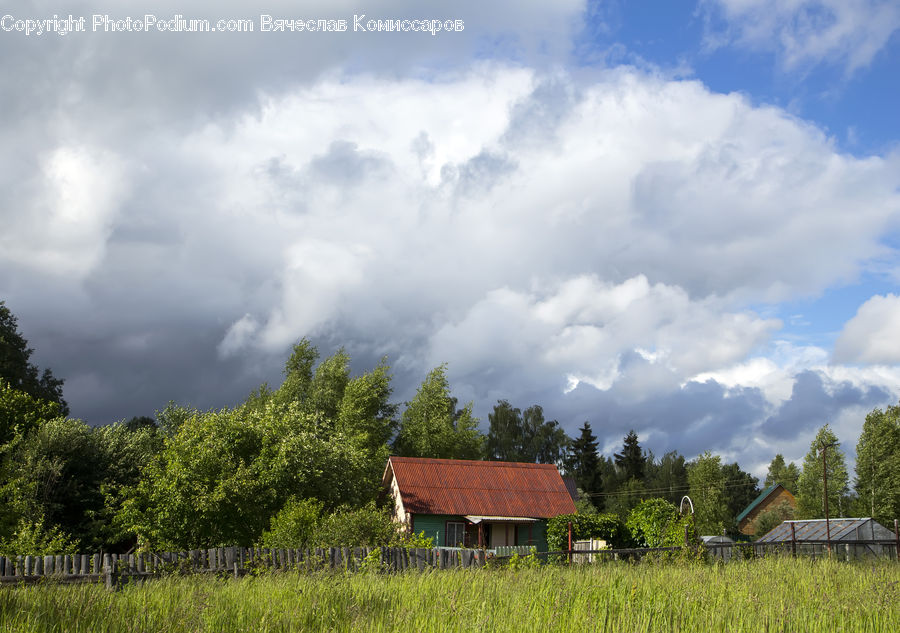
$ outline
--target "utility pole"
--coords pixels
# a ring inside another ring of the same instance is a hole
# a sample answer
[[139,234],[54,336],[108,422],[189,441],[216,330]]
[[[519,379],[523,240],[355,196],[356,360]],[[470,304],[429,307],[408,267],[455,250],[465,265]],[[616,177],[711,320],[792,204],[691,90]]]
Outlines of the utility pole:
[[830,558],[832,552],[831,548],[830,529],[828,502],[827,475],[827,463],[826,458],[827,448],[833,447],[837,445],[837,443],[826,444],[820,444],[823,462],[823,486],[824,506],[826,525],[826,540],[828,553]]

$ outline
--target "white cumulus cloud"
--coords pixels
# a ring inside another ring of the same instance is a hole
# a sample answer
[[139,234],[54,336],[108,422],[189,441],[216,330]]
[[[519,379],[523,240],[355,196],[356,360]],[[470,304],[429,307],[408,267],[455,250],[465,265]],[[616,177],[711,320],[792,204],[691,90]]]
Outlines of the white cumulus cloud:
[[900,363],[900,296],[888,294],[874,296],[861,305],[856,315],[847,322],[836,342],[834,352],[835,361],[842,362],[895,365]]

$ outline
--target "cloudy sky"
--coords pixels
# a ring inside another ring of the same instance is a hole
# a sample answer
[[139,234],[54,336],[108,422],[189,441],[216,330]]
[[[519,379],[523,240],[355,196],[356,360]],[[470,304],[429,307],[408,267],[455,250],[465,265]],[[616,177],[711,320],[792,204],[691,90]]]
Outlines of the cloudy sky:
[[[171,400],[207,409],[236,404],[264,380],[277,386],[291,343],[308,336],[327,355],[343,344],[361,372],[386,355],[393,368],[396,401],[407,400],[430,368],[447,361],[455,396],[473,403],[482,420],[499,397],[523,408],[538,402],[572,434],[587,419],[609,453],[632,427],[657,455],[674,448],[691,457],[708,448],[760,475],[776,452],[801,460],[817,427],[830,422],[851,456],[866,412],[900,399],[900,6],[893,0],[477,1],[434,4],[409,0],[264,2],[251,10],[245,2],[3,1],[0,37],[0,292],[35,350],[34,360],[63,378],[72,414],[95,424],[152,413]],[[94,31],[94,16],[143,20],[147,12],[159,19],[250,20],[254,32]],[[262,32],[262,17],[348,21],[346,32]],[[363,31],[369,20],[463,20],[461,32]],[[53,15],[84,17],[86,32],[27,34],[18,28]]]

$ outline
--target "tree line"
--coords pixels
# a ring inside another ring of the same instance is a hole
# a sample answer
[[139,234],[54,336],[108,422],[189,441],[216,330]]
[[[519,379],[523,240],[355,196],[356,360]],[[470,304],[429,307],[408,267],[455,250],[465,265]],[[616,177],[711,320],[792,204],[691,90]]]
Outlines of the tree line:
[[[709,451],[690,461],[674,450],[658,458],[642,447],[634,430],[624,437],[621,451],[604,457],[588,421],[573,439],[536,404],[522,410],[501,399],[488,416],[487,433],[482,433],[471,402],[462,406],[451,394],[445,364],[430,370],[409,403],[393,404],[390,368],[385,359],[369,371],[352,376],[349,356],[343,349],[321,360],[317,348],[304,338],[292,348],[280,387],[262,385],[236,406],[207,412],[171,403],[153,418],[142,417],[97,427],[69,418],[60,380],[30,363],[31,352],[11,312],[0,301],[0,551],[36,553],[81,550],[126,551],[134,547],[175,549],[295,541],[326,543],[329,539],[383,540],[393,531],[381,480],[388,455],[555,463],[576,482],[581,494],[579,513],[614,513],[624,522],[645,499],[661,499],[676,505],[686,493],[693,499],[697,529],[704,534],[735,530],[734,518],[759,492],[758,480],[735,463],[725,464]],[[869,413],[859,440],[855,491],[850,489],[842,454],[836,446],[827,447],[830,508],[834,516],[858,511],[884,520],[900,514],[900,406]],[[797,516],[821,516],[821,462],[813,448],[801,468],[774,457],[765,485],[776,481],[798,495]],[[831,444],[835,436],[826,425],[813,444]]]

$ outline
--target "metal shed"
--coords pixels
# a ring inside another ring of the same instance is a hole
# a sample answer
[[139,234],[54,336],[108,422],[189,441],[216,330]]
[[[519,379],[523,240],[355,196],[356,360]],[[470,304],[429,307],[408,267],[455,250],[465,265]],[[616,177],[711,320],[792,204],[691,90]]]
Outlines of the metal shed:
[[785,521],[756,541],[754,545],[759,553],[764,553],[775,547],[782,547],[790,551],[815,555],[824,553],[830,541],[833,552],[843,557],[851,558],[863,556],[896,556],[896,534],[871,518],[837,518],[829,520],[830,540],[828,539],[826,519]]

